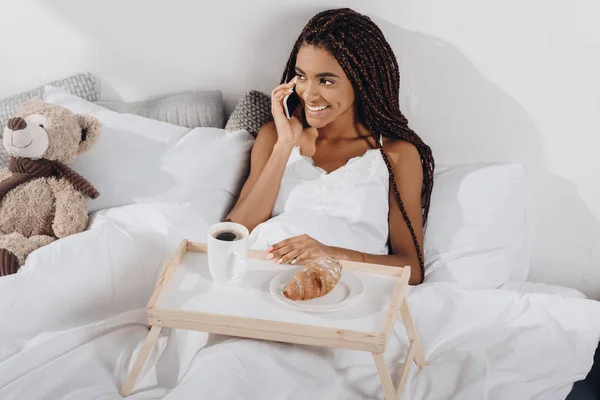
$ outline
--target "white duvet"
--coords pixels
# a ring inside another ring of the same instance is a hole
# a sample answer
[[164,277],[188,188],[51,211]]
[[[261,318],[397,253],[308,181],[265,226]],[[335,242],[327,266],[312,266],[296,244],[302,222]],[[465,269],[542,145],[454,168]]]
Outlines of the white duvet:
[[[176,247],[182,237],[203,242],[206,228],[221,217],[210,212],[208,200],[205,206],[150,203],[113,208],[96,213],[88,231],[56,242],[31,254],[27,264],[18,274],[0,279],[0,399],[118,399],[121,386],[147,333],[145,308],[164,260]],[[591,367],[593,353],[600,338],[600,302],[559,295],[521,293],[509,290],[464,290],[453,284],[437,282],[410,288],[409,301],[429,365],[420,370],[413,366],[404,394],[406,399],[564,399],[575,380],[583,379]],[[194,332],[163,330],[130,399],[369,399],[384,397],[372,357],[368,353],[246,340]],[[408,345],[403,326],[398,321],[386,355],[395,380]]]

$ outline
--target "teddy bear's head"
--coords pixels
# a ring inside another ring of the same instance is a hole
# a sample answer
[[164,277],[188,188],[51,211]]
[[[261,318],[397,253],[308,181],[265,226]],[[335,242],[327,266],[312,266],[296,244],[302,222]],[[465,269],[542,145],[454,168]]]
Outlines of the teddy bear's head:
[[4,132],[3,143],[8,153],[14,157],[55,160],[65,164],[70,164],[77,156],[90,149],[98,138],[101,130],[100,123],[96,118],[89,115],[76,114],[61,106],[47,103],[38,98],[23,103],[17,115],[9,120]]

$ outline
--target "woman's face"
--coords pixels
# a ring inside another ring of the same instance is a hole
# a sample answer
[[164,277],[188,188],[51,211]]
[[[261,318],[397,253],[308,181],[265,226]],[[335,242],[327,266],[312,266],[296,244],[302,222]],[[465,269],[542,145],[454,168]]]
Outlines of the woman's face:
[[353,118],[355,96],[353,86],[334,56],[327,50],[304,44],[299,50],[297,57],[295,70],[297,75],[296,90],[302,100],[308,124],[315,128],[321,128],[343,116],[348,115]]

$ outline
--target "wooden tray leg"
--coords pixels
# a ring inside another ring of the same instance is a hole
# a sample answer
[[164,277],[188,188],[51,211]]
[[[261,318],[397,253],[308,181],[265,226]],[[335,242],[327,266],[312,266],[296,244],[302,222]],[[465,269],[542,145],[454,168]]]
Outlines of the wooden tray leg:
[[415,342],[413,339],[410,344],[404,363],[401,370],[400,377],[397,388],[395,390],[389,371],[387,367],[382,353],[372,353],[383,385],[386,400],[399,400],[401,399],[404,386],[413,362],[415,358]]
[[150,330],[141,348],[137,358],[120,392],[121,395],[125,397],[129,396],[133,388],[149,354],[151,350],[154,346],[163,327],[159,326],[153,325]]
[[[400,308],[401,317],[404,325],[407,332],[408,337],[411,344],[411,349],[414,345],[414,359],[416,364],[420,367],[427,365],[424,355],[417,333],[415,329],[414,324],[406,298],[404,298]],[[410,348],[409,353],[410,355]]]
[[401,399],[401,396],[410,370],[412,366],[412,363],[415,359],[415,354],[416,348],[414,340],[410,340],[410,345],[403,364],[400,374],[400,378],[398,384],[397,391],[396,389],[397,400]]
[[388,369],[386,365],[384,360],[383,353],[372,353],[373,355],[378,372],[382,381],[383,386],[386,400],[395,400],[396,394],[397,393],[395,389]]
[[426,365],[424,354],[421,347],[408,305],[405,297],[401,303],[400,312],[410,343],[401,371],[397,388],[395,389],[388,369],[384,360],[383,353],[373,353],[378,372],[382,381],[386,400],[400,400],[404,389],[405,384],[413,362],[417,364],[419,368]]

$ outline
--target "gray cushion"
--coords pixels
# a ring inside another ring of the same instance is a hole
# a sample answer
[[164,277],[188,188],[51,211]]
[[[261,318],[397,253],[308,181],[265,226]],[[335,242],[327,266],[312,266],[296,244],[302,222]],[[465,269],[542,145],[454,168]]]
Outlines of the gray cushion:
[[116,112],[123,113],[133,114],[181,126],[187,127],[192,129],[196,127],[208,127],[223,128],[224,124],[224,104],[221,91],[203,91],[182,93],[136,102],[98,101],[97,104]]
[[[56,81],[50,82],[23,93],[8,97],[0,100],[0,136],[2,135],[8,120],[17,113],[20,106],[23,102],[36,97],[43,97],[44,85],[51,85],[62,89],[72,94],[90,101],[94,101],[98,100],[99,94],[95,77],[89,73],[81,73]],[[0,168],[7,168],[10,157],[4,147],[0,145]]]
[[226,130],[233,131],[244,129],[256,137],[260,128],[265,124],[273,120],[271,109],[271,103],[270,96],[258,91],[253,90],[243,94],[243,95],[230,116],[225,127]]

